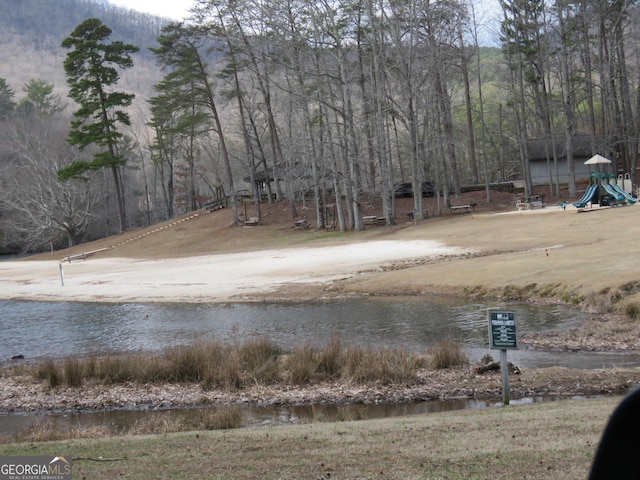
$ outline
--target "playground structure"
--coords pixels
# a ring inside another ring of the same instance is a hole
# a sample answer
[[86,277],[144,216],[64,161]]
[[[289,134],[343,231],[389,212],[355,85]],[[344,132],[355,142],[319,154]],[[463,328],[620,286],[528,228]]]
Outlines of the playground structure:
[[[589,185],[580,200],[572,204],[581,211],[588,205],[598,204],[601,206],[615,206],[621,204],[636,204],[637,198],[633,196],[633,185],[629,174],[615,176],[613,173],[601,173],[598,171],[591,171]],[[611,161],[597,154],[584,164],[591,165],[610,164]]]
[[635,204],[638,199],[632,195],[632,188],[628,192],[624,187],[624,180],[621,187],[620,182],[622,175],[618,176],[620,180],[617,180],[614,174],[601,174],[597,172],[591,172],[590,179],[590,184],[585,191],[581,199],[573,203],[576,208],[583,209],[590,204],[598,204],[601,206],[609,206],[621,204]]

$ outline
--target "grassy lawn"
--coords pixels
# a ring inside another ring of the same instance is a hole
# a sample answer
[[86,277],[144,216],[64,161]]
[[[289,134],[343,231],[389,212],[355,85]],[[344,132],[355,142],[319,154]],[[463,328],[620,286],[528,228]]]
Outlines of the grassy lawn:
[[[376,240],[432,240],[473,252],[445,259],[416,259],[415,263],[389,262],[368,267],[354,266],[351,275],[325,286],[306,282],[283,284],[279,279],[259,294],[268,299],[302,299],[345,294],[421,295],[427,293],[460,293],[478,298],[492,297],[504,300],[566,302],[593,314],[583,327],[541,344],[574,350],[607,349],[628,351],[637,349],[640,309],[640,278],[637,267],[640,262],[638,207],[604,209],[581,213],[552,209],[533,214],[493,215],[489,212],[452,218],[441,218],[348,234],[310,230],[302,232],[291,230],[291,214],[281,203],[264,212],[265,224],[250,230],[229,227],[229,212],[204,215],[171,229],[165,229],[130,242],[124,237],[138,235],[134,231],[77,249],[106,249],[96,260],[118,257],[135,260],[140,272],[131,289],[118,293],[130,301],[148,296],[145,290],[131,292],[167,275],[136,259],[161,260],[178,256],[201,262],[200,255],[239,252],[258,252],[263,249],[335,245]],[[0,455],[68,455],[74,457],[74,478],[81,479],[385,479],[529,479],[566,480],[586,478],[601,432],[620,397],[605,398],[439,413],[376,420],[177,433],[172,434],[0,444]],[[570,391],[581,382],[564,370],[550,368],[547,377],[519,381],[530,391]],[[28,273],[26,265],[6,281],[11,296],[57,280],[57,270]],[[92,278],[119,271],[119,262],[104,266],[98,261],[81,264],[93,275],[83,288],[100,299],[106,286]],[[610,371],[599,374],[604,391],[624,391],[637,383],[629,372],[618,372],[614,382]],[[260,298],[240,281],[232,300]],[[288,271],[291,277],[304,279],[311,267],[303,261],[301,269]],[[217,292],[210,287],[199,301]],[[76,251],[57,252],[58,258]],[[177,298],[162,292],[163,299]],[[185,261],[184,272],[192,267]]]
[[69,455],[73,457],[74,478],[99,479],[111,478],[134,479],[329,479],[525,479],[566,480],[586,478],[600,436],[609,416],[619,401],[620,396],[585,400],[569,400],[526,405],[438,413],[364,421],[321,423],[143,436],[133,436],[0,445],[0,455]]

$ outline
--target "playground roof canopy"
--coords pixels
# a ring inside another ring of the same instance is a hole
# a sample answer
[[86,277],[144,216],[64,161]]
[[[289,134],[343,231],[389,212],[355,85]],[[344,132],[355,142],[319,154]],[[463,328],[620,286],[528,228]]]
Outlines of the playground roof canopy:
[[588,160],[583,163],[586,165],[609,164],[613,163],[612,162],[606,158],[598,154],[595,155]]

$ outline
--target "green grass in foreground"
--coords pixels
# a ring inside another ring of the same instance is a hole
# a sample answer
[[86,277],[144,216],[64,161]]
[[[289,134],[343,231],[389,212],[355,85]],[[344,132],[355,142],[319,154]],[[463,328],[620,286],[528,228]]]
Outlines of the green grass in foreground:
[[69,455],[73,457],[74,478],[99,479],[111,478],[152,479],[326,479],[529,479],[566,480],[586,478],[596,447],[609,416],[619,401],[619,397],[576,401],[570,400],[529,405],[459,411],[364,421],[239,429],[227,431],[194,432],[146,436],[133,436],[0,445],[0,455]]

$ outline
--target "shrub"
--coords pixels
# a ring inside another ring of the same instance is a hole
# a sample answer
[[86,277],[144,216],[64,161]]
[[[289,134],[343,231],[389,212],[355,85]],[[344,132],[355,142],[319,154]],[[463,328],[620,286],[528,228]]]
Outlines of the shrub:
[[289,355],[281,355],[280,349],[268,339],[261,338],[244,343],[223,344],[218,342],[198,342],[194,344],[169,348],[159,353],[142,353],[127,355],[90,356],[86,359],[67,358],[58,366],[51,359],[40,363],[34,373],[36,377],[47,381],[52,389],[64,381],[69,387],[79,387],[87,379],[93,378],[108,384],[128,382],[177,382],[199,383],[205,388],[237,389],[252,383],[267,385],[279,382],[285,378],[293,384],[302,385],[318,379],[333,378],[342,378],[356,382],[406,383],[415,379],[417,369],[422,366],[422,357],[401,348],[365,348],[358,346],[344,347],[338,335],[332,335],[325,346],[317,349],[309,343],[296,347]]
[[203,383],[203,388],[222,388],[237,389],[242,387],[244,383],[239,358],[237,351],[232,350],[228,350],[227,355],[223,358],[212,359],[205,372]]
[[18,443],[32,442],[58,441],[62,440],[87,438],[92,439],[109,437],[113,435],[113,431],[108,425],[99,425],[83,427],[60,428],[60,424],[49,422],[39,422],[24,430],[16,433],[12,436],[10,441]]
[[365,371],[365,352],[360,346],[349,346],[343,350],[340,373],[341,377],[350,379],[353,381],[359,381],[370,376]]
[[633,320],[638,320],[640,317],[640,305],[634,302],[631,302],[626,305],[625,312],[628,317]]

